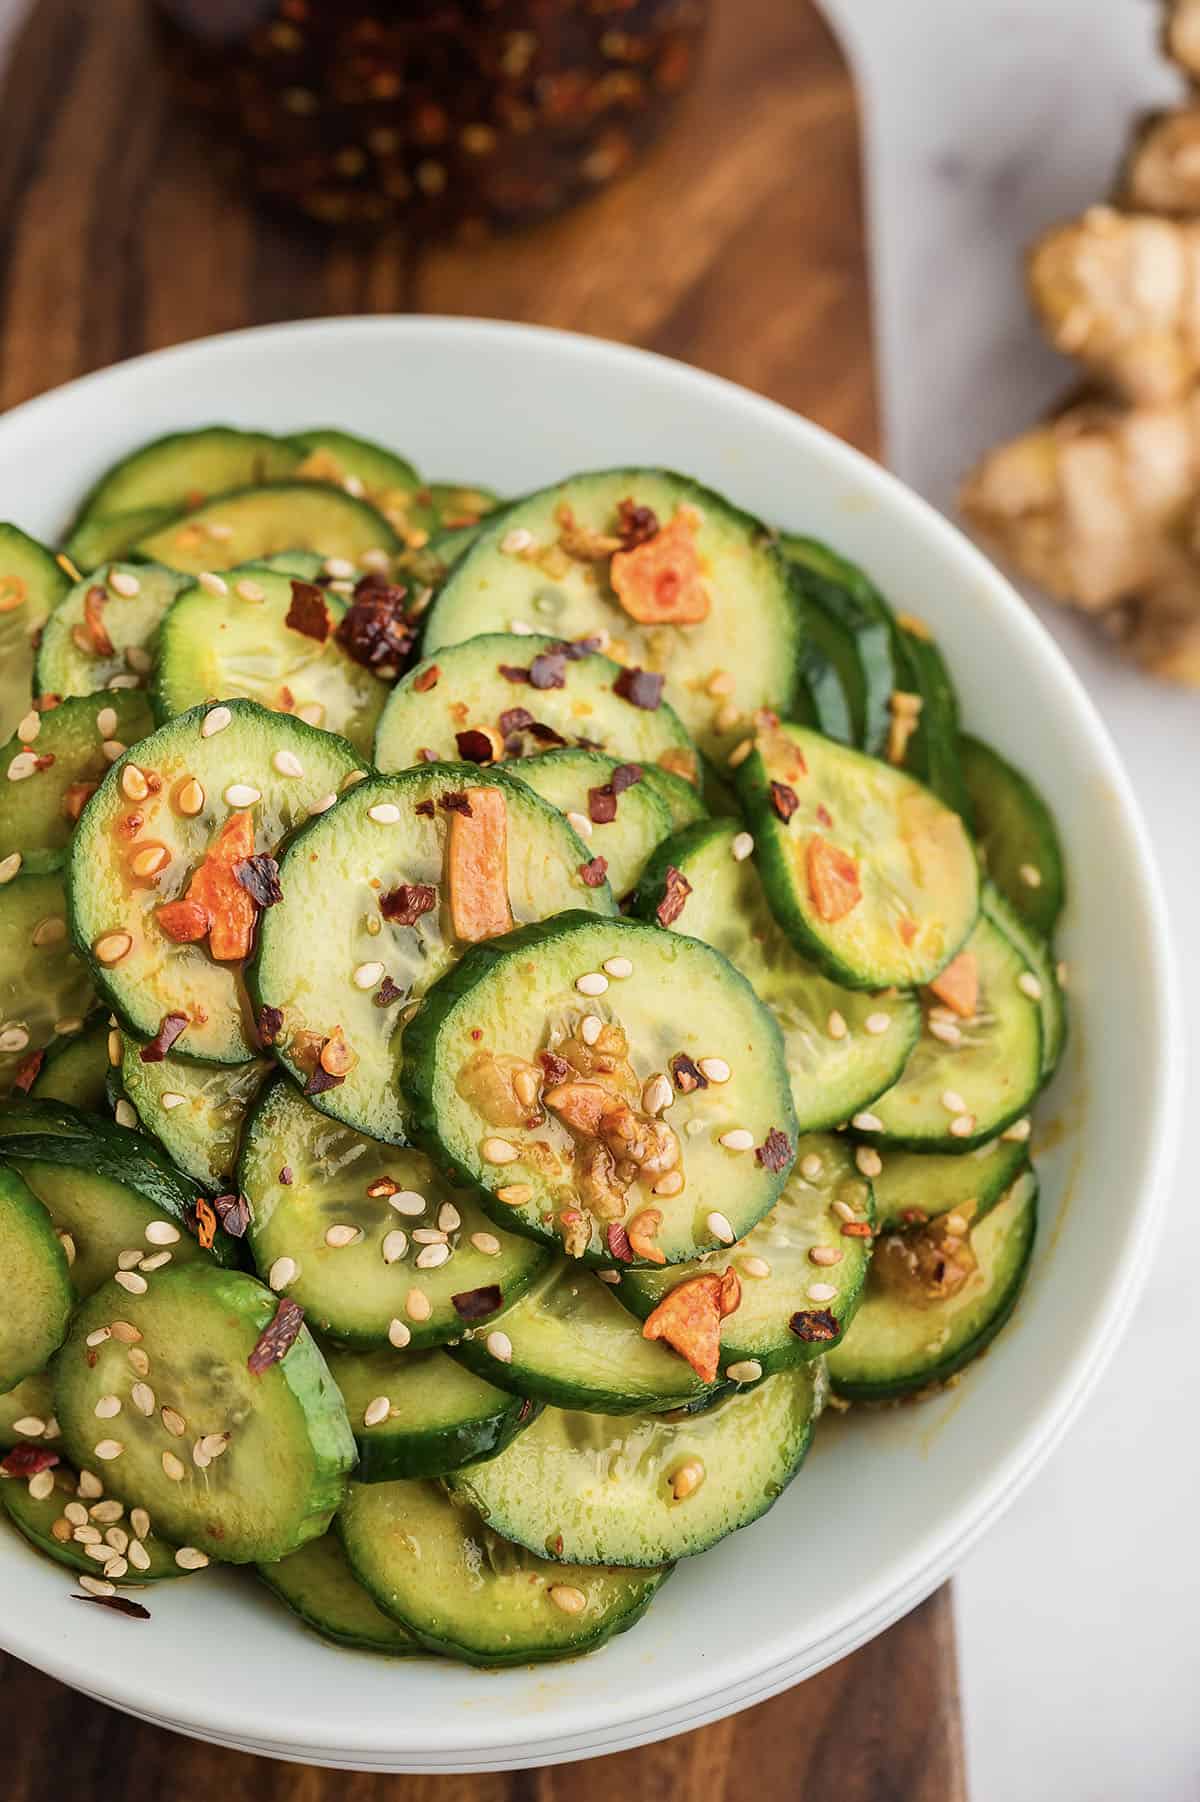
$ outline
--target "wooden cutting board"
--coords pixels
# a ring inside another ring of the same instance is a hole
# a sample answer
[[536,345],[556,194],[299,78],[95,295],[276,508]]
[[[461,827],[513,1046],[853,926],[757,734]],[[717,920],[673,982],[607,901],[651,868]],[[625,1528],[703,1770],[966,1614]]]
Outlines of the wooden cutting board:
[[[878,446],[854,90],[831,34],[806,0],[719,0],[703,73],[673,134],[633,176],[564,220],[517,240],[479,248],[414,249],[398,235],[362,250],[303,234],[249,211],[218,160],[175,121],[148,43],[141,0],[39,0],[0,84],[0,405],[7,407],[87,371],[151,348],[251,324],[341,312],[439,311],[530,320],[641,344],[715,371],[795,407],[869,452]],[[836,1796],[839,1802],[962,1802],[965,1797],[951,1612],[945,1590],[868,1647],[790,1693],[718,1725],[640,1751],[558,1768],[476,1777],[398,1778],[331,1774],[205,1747],[123,1717],[0,1654],[5,1802],[95,1798],[315,1802],[598,1802],[614,1794],[689,1802],[775,1802]]]

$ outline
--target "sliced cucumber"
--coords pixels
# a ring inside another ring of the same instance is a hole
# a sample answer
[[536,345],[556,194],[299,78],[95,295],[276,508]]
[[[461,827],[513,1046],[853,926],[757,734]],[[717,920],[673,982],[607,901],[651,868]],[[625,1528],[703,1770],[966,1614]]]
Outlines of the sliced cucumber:
[[373,507],[341,490],[315,483],[283,481],[219,494],[198,509],[142,537],[133,549],[138,556],[195,576],[207,570],[217,572],[292,550],[304,550],[357,563],[368,553],[381,551],[392,557],[400,545],[388,522]]
[[59,1037],[66,1037],[77,1031],[95,999],[89,972],[66,932],[67,909],[59,854],[36,854],[16,864],[17,854],[12,852],[0,870],[7,877],[0,886],[0,1095],[17,1083],[23,1085],[37,1065],[36,1051]]
[[69,1107],[98,1113],[105,1107],[106,1080],[110,1066],[108,1051],[110,1029],[108,1016],[101,1008],[92,1012],[76,1033],[59,1037],[48,1047],[29,1092],[32,1099],[66,1103]]
[[[255,853],[273,855],[288,832],[329,800],[356,768],[352,748],[339,738],[241,699],[213,708],[197,708],[167,723],[118,760],[85,811],[72,843],[70,888],[72,931],[109,1003],[134,1033],[154,1037],[167,1014],[184,1013],[189,1023],[177,1050],[222,1064],[246,1061],[258,1047],[250,1027],[239,962],[214,962],[205,943],[177,943],[157,924],[160,905],[183,897],[216,836],[235,812],[252,813]],[[163,867],[146,877],[134,873],[133,858],[157,846],[169,853]]]
[[908,775],[799,726],[784,725],[760,735],[737,769],[739,789],[756,842],[759,866],[770,906],[792,942],[836,979],[853,988],[911,987],[930,981],[962,945],[979,910],[979,884],[975,854],[959,816]]
[[143,1055],[150,1043],[125,1033],[121,1039],[120,1085],[125,1098],[147,1130],[155,1135],[179,1168],[211,1192],[227,1191],[232,1181],[244,1122],[273,1065],[263,1057],[238,1065],[222,1066],[203,1063],[173,1054],[147,1062]]
[[997,1138],[968,1153],[955,1156],[942,1153],[890,1152],[873,1182],[877,1218],[880,1231],[916,1225],[951,1212],[962,1214],[969,1221],[978,1222],[1005,1195],[1028,1158],[1025,1142]]
[[[624,765],[601,753],[578,750],[560,750],[521,759],[516,774],[562,814],[586,843],[593,857],[603,858],[612,893],[623,897],[633,889],[652,851],[672,830],[669,807],[640,765]],[[628,787],[619,786],[631,774],[635,778]]]
[[947,666],[936,643],[923,627],[918,630],[913,627],[897,625],[901,667],[898,676],[902,688],[920,698],[921,708],[901,762],[926,785],[971,826],[972,810],[960,754],[959,713],[957,697]]
[[656,763],[643,765],[643,781],[664,803],[670,817],[672,833],[680,831],[685,827],[708,817],[709,810],[694,783]]
[[[263,916],[251,981],[258,1004],[282,1012],[274,1054],[324,1111],[378,1138],[403,1143],[407,1135],[405,1103],[396,1083],[412,1007],[480,930],[474,909],[482,898],[516,921],[538,920],[572,906],[610,915],[615,909],[607,883],[588,886],[590,853],[558,812],[511,776],[461,765],[428,765],[394,777],[363,780],[334,808],[293,839],[281,864],[282,902]],[[312,1078],[317,1052],[339,1029],[353,1063],[339,1084],[319,1090]],[[319,921],[320,955],[298,959],[297,946],[310,939]],[[389,918],[400,896],[426,910]],[[495,913],[484,925],[498,931]]]
[[[499,1388],[455,1362],[442,1351],[340,1351],[331,1348],[326,1352],[330,1370],[342,1394],[358,1447],[357,1482],[441,1476],[466,1464],[496,1455],[537,1414],[535,1402]],[[388,1409],[377,1419],[385,1401]]]
[[[612,1414],[671,1410],[716,1392],[697,1377],[687,1362],[660,1341],[648,1341],[606,1283],[574,1263],[558,1260],[505,1315],[499,1342],[486,1327],[467,1333],[452,1354],[456,1361],[503,1388],[564,1408]],[[661,1287],[680,1279],[675,1269]]]
[[51,1443],[60,1436],[55,1416],[52,1369],[48,1368],[27,1377],[8,1391],[0,1394],[0,1448],[8,1449],[20,1443],[41,1442]]
[[[453,1301],[495,1289],[494,1314],[511,1305],[541,1269],[546,1255],[520,1236],[496,1234],[472,1198],[444,1182],[422,1152],[383,1145],[325,1117],[281,1080],[267,1090],[248,1123],[239,1172],[240,1185],[250,1204],[249,1242],[259,1271],[278,1283],[286,1272],[288,1292],[315,1326],[348,1344],[369,1348],[393,1341],[416,1348],[441,1344],[463,1333],[465,1318]],[[433,1252],[433,1245],[445,1245],[448,1255]]]
[[474,530],[481,522],[504,504],[494,491],[481,485],[444,481],[426,484],[418,498],[423,501],[426,496],[435,513],[439,532],[443,535]]
[[37,638],[47,619],[68,592],[72,581],[53,553],[11,524],[0,522],[0,734],[7,738],[29,707]]
[[709,942],[739,969],[774,1015],[782,1031],[799,1131],[825,1130],[845,1121],[898,1080],[921,1029],[921,1012],[916,997],[899,993],[881,1004],[874,996],[835,984],[798,953],[771,914],[756,865],[746,849],[747,836],[733,821],[702,821],[660,846],[644,875],[637,894],[638,912],[653,920],[668,894],[672,868],[692,886],[672,929]]
[[[667,697],[704,751],[723,757],[735,741],[739,720],[763,707],[788,712],[797,680],[801,633],[786,566],[761,523],[688,478],[660,470],[628,469],[580,474],[511,504],[479,537],[445,582],[427,618],[425,645],[427,656],[482,632],[512,631],[514,621],[573,640],[601,634],[623,662],[667,675]],[[632,555],[649,559],[675,533],[679,547],[653,578],[641,624],[625,607],[612,583],[614,569],[624,589],[634,565],[612,558],[621,548],[619,511],[624,501],[652,510],[661,533]],[[683,623],[673,623],[669,604],[681,587],[697,601]]]
[[283,1559],[259,1566],[259,1574],[267,1586],[313,1631],[336,1644],[393,1656],[412,1656],[421,1651],[418,1642],[401,1624],[382,1612],[355,1578],[333,1529]]
[[50,1217],[35,1194],[14,1170],[0,1166],[0,1269],[4,1275],[6,1298],[0,1321],[0,1394],[42,1369],[65,1338],[74,1300],[66,1255]]
[[166,435],[141,446],[118,461],[99,478],[82,502],[76,524],[137,509],[157,507],[195,509],[210,496],[234,488],[280,480],[292,473],[304,452],[289,440],[227,426],[215,425]]
[[[460,756],[459,740],[467,734],[490,735],[496,759],[544,751],[547,742],[604,750],[622,760],[659,764],[689,779],[698,777],[697,755],[679,715],[665,702],[649,708],[627,700],[615,685],[622,681],[621,666],[601,654],[563,655],[563,641],[532,636],[489,634],[429,654],[397,684],[380,720],[375,749],[375,763],[384,771],[405,769],[433,754],[445,760]],[[527,678],[533,669],[535,682],[553,682],[554,686],[536,686]],[[525,715],[532,716],[532,724],[516,725]]]
[[[573,911],[473,948],[430,992],[406,1033],[405,1083],[419,1140],[478,1185],[488,1210],[517,1229],[595,1261],[616,1263],[608,1227],[650,1208],[659,1213],[655,1242],[669,1263],[741,1237],[775,1203],[794,1156],[795,1122],[780,1030],[743,977],[710,946],[632,920],[597,920]],[[528,1072],[530,1112],[513,1107],[504,1070]],[[591,1129],[581,1118],[594,1103],[607,1109],[607,1124]],[[656,1076],[661,1099],[645,1101],[646,1088]],[[557,1109],[545,1110],[545,1097],[559,1094]]]
[[637,1623],[669,1572],[579,1567],[547,1559],[512,1545],[487,1528],[471,1507],[433,1483],[352,1484],[338,1523],[347,1556],[357,1578],[386,1612],[402,1623],[428,1648],[480,1666],[520,1664],[574,1655],[593,1648]]
[[[860,1130],[917,1150],[965,1151],[987,1142],[1025,1113],[1042,1081],[1042,1034],[1039,1002],[1021,987],[1032,976],[1021,953],[985,915],[980,917],[965,947],[978,972],[979,999],[973,1016],[942,1021],[935,996],[930,995],[926,1026],[897,1084],[871,1105],[872,1124],[859,1116],[855,1123]],[[954,1028],[952,1044],[929,1029],[938,1023]]]
[[[48,1496],[32,1495],[29,1484],[18,1479],[0,1483],[0,1501],[13,1525],[34,1547],[67,1569],[130,1584],[178,1578],[188,1574],[188,1566],[177,1563],[175,1549],[149,1530],[140,1538],[131,1531],[132,1520],[115,1500],[82,1501],[78,1476],[61,1464],[52,1471],[52,1489]],[[91,1518],[80,1528],[63,1510],[72,1505],[85,1508]],[[128,1555],[131,1544],[137,1546],[132,1561]]]
[[364,756],[369,754],[389,686],[343,650],[334,633],[346,610],[344,602],[331,593],[323,596],[328,633],[323,638],[287,624],[296,590],[305,588],[300,578],[252,566],[227,572],[224,595],[198,583],[184,591],[169,610],[161,629],[153,692],[157,715],[164,721],[207,700],[243,697],[342,735]]
[[295,472],[297,478],[330,483],[366,500],[376,507],[406,544],[414,533],[423,542],[428,538],[430,510],[427,503],[423,510],[416,498],[422,482],[414,466],[391,450],[336,428],[317,428],[295,435],[295,441],[306,454]]
[[1058,969],[1048,943],[1007,900],[990,880],[984,886],[982,899],[983,911],[1005,935],[1023,957],[1038,984],[1042,1029],[1042,1077],[1044,1083],[1052,1076],[1060,1060],[1067,1033],[1066,997],[1059,980]]
[[976,828],[988,875],[1021,918],[1047,940],[1051,938],[1064,902],[1065,885],[1064,862],[1058,834],[1050,811],[1029,778],[981,740],[964,735],[960,747],[965,776],[975,814]]
[[704,1411],[672,1417],[648,1415],[625,1418],[548,1409],[496,1459],[461,1471],[452,1480],[453,1489],[471,1502],[496,1531],[533,1550],[554,1547],[556,1556],[584,1564],[615,1563],[637,1568],[697,1554],[767,1511],[796,1474],[808,1448],[825,1389],[824,1364],[800,1365],[723,1399]]
[[814,539],[783,533],[779,545],[792,570],[796,595],[807,632],[837,670],[849,706],[852,742],[872,755],[882,756],[886,748],[890,729],[890,699],[897,686],[893,619],[885,602],[862,572]]
[[[256,1372],[247,1362],[276,1314],[277,1298],[253,1278],[205,1263],[155,1271],[142,1295],[108,1283],[82,1306],[57,1364],[56,1403],[65,1447],[77,1463],[93,1468],[100,1459],[106,1484],[120,1500],[145,1507],[164,1536],[226,1561],[262,1563],[283,1557],[325,1530],[344,1493],[344,1480],[355,1459],[354,1442],[343,1404],[316,1344],[302,1324],[282,1359]],[[128,1343],[116,1334],[92,1346],[87,1340],[119,1320],[137,1332],[141,1371],[131,1368]],[[119,1413],[97,1418],[96,1402],[115,1395]]]
[[1031,1170],[1019,1177],[1003,1200],[969,1233],[972,1269],[955,1293],[940,1301],[923,1286],[918,1268],[905,1280],[908,1264],[901,1234],[880,1240],[866,1297],[848,1336],[830,1357],[830,1374],[836,1393],[852,1401],[894,1400],[944,1382],[982,1352],[1014,1311],[1029,1265],[1037,1223],[1037,1181]]
[[[163,615],[185,583],[176,572],[154,565],[114,563],[76,583],[46,623],[36,657],[35,684],[41,695],[89,695],[106,689],[145,688]],[[134,593],[120,592],[136,583]]]
[[72,531],[64,547],[65,553],[80,572],[88,573],[114,558],[122,557],[138,540],[171,521],[178,513],[175,507],[155,506],[135,509],[111,515],[90,517],[81,521]]
[[814,728],[830,739],[847,744],[855,743],[854,727],[848,697],[832,654],[821,642],[820,632],[826,622],[823,616],[801,607],[805,623],[805,641],[801,658],[795,710],[799,721]]
[[[871,1256],[874,1213],[870,1184],[859,1174],[847,1141],[824,1134],[801,1139],[795,1168],[774,1208],[737,1247],[732,1260],[741,1280],[741,1305],[721,1321],[721,1366],[727,1376],[742,1384],[756,1382],[760,1376],[819,1357],[843,1336],[859,1305]],[[616,1294],[638,1318],[645,1319],[677,1283],[709,1267],[700,1262],[682,1268],[627,1271]]]
[[120,690],[70,698],[44,713],[30,712],[21,723],[21,737],[14,736],[0,753],[0,767],[10,776],[0,789],[0,858],[13,852],[60,851],[68,845],[80,810],[107,772],[113,758],[151,731],[154,723],[144,694]]

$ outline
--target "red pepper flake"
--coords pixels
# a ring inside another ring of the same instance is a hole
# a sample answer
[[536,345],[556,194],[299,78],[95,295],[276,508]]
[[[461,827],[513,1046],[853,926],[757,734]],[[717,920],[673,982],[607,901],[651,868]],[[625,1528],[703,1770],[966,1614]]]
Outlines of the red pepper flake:
[[296,579],[291,580],[291,602],[284,622],[287,627],[322,644],[329,639],[332,623],[328,601],[322,589],[316,585]]
[[383,578],[364,577],[356,587],[354,600],[334,632],[335,640],[356,662],[382,676],[394,676],[407,660],[415,641],[415,630],[403,607],[407,592],[404,587],[387,583]]
[[827,1309],[797,1311],[789,1320],[789,1330],[804,1343],[827,1343],[836,1339],[839,1333],[839,1324],[834,1314]]
[[528,679],[531,686],[539,690],[560,689],[566,686],[566,664],[568,652],[565,648],[541,653],[534,658],[528,670]]
[[53,766],[56,760],[55,755],[51,753],[45,753],[35,757],[33,766],[34,772],[41,772]]
[[640,765],[633,763],[617,765],[612,774],[611,783],[614,793],[618,797],[624,792],[642,781],[644,772]]
[[833,818],[825,804],[822,802],[817,805],[816,812],[816,817],[819,823],[827,829],[832,829],[834,823]]
[[599,650],[602,641],[597,635],[572,641],[564,642],[556,647],[569,661],[581,661]]
[[635,504],[632,498],[626,498],[618,503],[618,532],[623,549],[628,551],[648,542],[659,533],[660,525],[657,516],[651,508]]
[[415,804],[415,812],[418,816],[430,818],[434,818],[434,804],[432,800],[424,800]]
[[241,1194],[228,1193],[214,1197],[212,1206],[217,1215],[224,1230],[231,1238],[240,1239],[244,1237],[251,1219],[251,1210],[248,1198]]
[[328,1072],[318,1063],[308,1078],[303,1091],[305,1095],[318,1095],[342,1084],[345,1079],[344,1075]]
[[578,872],[582,880],[587,887],[594,889],[602,886],[607,877],[607,860],[602,856],[596,856],[588,862],[583,863],[578,866]]
[[787,824],[799,805],[798,798],[794,789],[787,784],[773,780],[770,784],[770,792],[772,807],[782,822]]
[[590,788],[588,792],[588,816],[596,824],[610,823],[616,820],[618,809],[618,798],[611,782],[602,786]]
[[146,1621],[151,1618],[150,1611],[143,1605],[120,1595],[106,1596],[84,1594],[72,1592],[70,1598],[109,1609],[127,1617]]
[[98,784],[91,782],[81,782],[68,785],[63,794],[61,802],[62,813],[70,821],[77,822],[87,802],[96,791]]
[[403,998],[404,991],[394,983],[390,975],[385,974],[382,984],[373,997],[373,1004],[381,1009],[391,1006],[397,1001]]
[[515,707],[503,711],[499,717],[498,724],[501,735],[506,739],[511,735],[527,729],[534,724],[534,716],[525,707]]
[[61,1455],[48,1449],[27,1444],[20,1444],[10,1450],[0,1461],[0,1468],[10,1477],[28,1478],[59,1465]]
[[217,1217],[211,1204],[202,1197],[195,1201],[195,1216],[197,1237],[202,1249],[211,1249],[214,1243],[217,1229]]
[[264,1048],[273,1044],[277,1039],[283,1024],[283,1010],[272,1006],[262,1006],[257,1017],[257,1030],[260,1043]]
[[86,592],[84,603],[84,632],[96,656],[110,656],[113,652],[113,644],[102,617],[108,598],[106,590],[100,586],[93,585]]
[[668,927],[676,921],[682,913],[688,897],[692,892],[692,886],[677,867],[669,865],[665,874],[665,888],[663,896],[656,909],[656,916],[663,927]]
[[612,688],[616,694],[638,708],[649,711],[656,711],[661,703],[665,679],[663,675],[632,667],[622,669]]
[[403,884],[379,898],[379,906],[381,914],[391,922],[403,926],[413,927],[420,918],[434,909],[437,904],[437,891],[434,886],[425,884]]
[[279,1303],[274,1317],[263,1331],[247,1360],[247,1368],[254,1374],[260,1374],[284,1358],[299,1334],[304,1320],[304,1312],[294,1300],[285,1297]]
[[438,806],[446,812],[461,814],[472,818],[472,808],[471,803],[465,791],[452,791],[439,797]]
[[626,1228],[619,1220],[609,1224],[606,1230],[606,1241],[610,1254],[620,1262],[629,1263],[633,1262],[633,1253]]
[[28,1054],[17,1067],[13,1080],[13,1087],[20,1093],[28,1095],[32,1086],[38,1075],[46,1056],[43,1050],[37,1050]]
[[791,1142],[783,1132],[773,1127],[769,1132],[763,1144],[756,1149],[756,1161],[764,1168],[774,1173],[778,1173],[787,1168],[793,1157]]
[[568,741],[553,728],[546,724],[535,720],[530,725],[528,729],[531,736],[540,743],[557,747],[564,746]]
[[278,1181],[283,1186],[291,1186],[294,1181],[294,1175],[291,1165],[284,1165],[280,1170],[278,1174]]
[[53,710],[62,703],[63,697],[59,694],[51,692],[45,692],[33,700],[32,705],[34,710],[40,714]]
[[572,1067],[566,1060],[554,1053],[547,1051],[539,1054],[539,1059],[545,1075],[545,1083],[547,1087],[554,1086],[563,1083],[573,1074]]
[[926,1210],[916,1206],[903,1209],[901,1213],[901,1221],[907,1225],[922,1225],[928,1222],[929,1216]]
[[850,1221],[843,1224],[840,1235],[855,1238],[871,1238],[874,1232],[869,1223],[861,1221]]
[[269,853],[258,853],[233,865],[234,879],[251,897],[261,910],[279,903],[283,898],[278,863]]
[[669,1065],[676,1088],[683,1094],[691,1093],[699,1089],[706,1089],[709,1085],[708,1081],[691,1058],[687,1054],[679,1053],[672,1058]]
[[470,762],[483,765],[489,764],[495,761],[495,748],[489,735],[484,731],[473,727],[456,733],[456,744],[459,756]]
[[140,1061],[147,1063],[162,1062],[171,1048],[190,1023],[188,1015],[176,1011],[162,1016],[157,1034],[139,1051]]
[[461,1319],[468,1320],[478,1320],[493,1314],[500,1308],[502,1301],[502,1292],[499,1284],[491,1284],[451,1295],[452,1304]]
[[436,664],[432,664],[417,673],[413,680],[412,687],[416,692],[423,693],[432,690],[438,683],[440,676],[440,667]]
[[530,681],[530,671],[528,667],[502,664],[497,667],[501,675],[508,681],[515,684],[524,684]]

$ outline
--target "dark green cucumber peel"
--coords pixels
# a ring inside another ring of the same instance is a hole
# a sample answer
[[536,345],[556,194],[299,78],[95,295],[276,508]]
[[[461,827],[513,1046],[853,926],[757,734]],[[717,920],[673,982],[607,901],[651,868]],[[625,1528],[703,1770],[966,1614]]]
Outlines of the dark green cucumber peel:
[[49,1216],[34,1193],[13,1169],[0,1166],[0,1268],[5,1278],[6,1298],[0,1320],[0,1392],[9,1390],[44,1367],[66,1336],[74,1301],[67,1257]]
[[960,747],[965,777],[975,813],[976,829],[988,876],[1021,918],[1047,941],[1051,939],[1065,901],[1065,875],[1062,849],[1053,816],[1030,779],[985,742],[964,734]]
[[[498,1387],[441,1351],[383,1350],[353,1353],[329,1347],[326,1354],[332,1376],[342,1394],[358,1448],[357,1483],[440,1477],[462,1466],[496,1456],[540,1412],[538,1402]],[[488,1325],[501,1318],[500,1313],[488,1316]]]
[[406,1628],[379,1609],[354,1576],[334,1528],[281,1560],[257,1566],[262,1582],[313,1632],[337,1645],[397,1657],[420,1655],[423,1648]]
[[[0,1482],[0,1505],[17,1531],[37,1550],[61,1566],[95,1578],[104,1576],[105,1561],[88,1555],[85,1541],[76,1540],[74,1525],[62,1510],[73,1502],[91,1510],[97,1506],[96,1500],[81,1500],[77,1475],[61,1463],[52,1472],[53,1489],[47,1497],[34,1498],[26,1481],[18,1478]],[[145,1562],[135,1552],[135,1562],[126,1556],[133,1535],[128,1510],[123,1510],[118,1520],[105,1522],[105,1515],[112,1512],[111,1504],[98,1519],[91,1519],[100,1534],[112,1527],[120,1529],[108,1543],[110,1560],[120,1560],[126,1567],[114,1575],[123,1584],[139,1584],[183,1577],[190,1574],[188,1566],[176,1562],[176,1549],[151,1531],[137,1543]]]
[[897,686],[893,621],[889,607],[863,573],[817,541],[794,534],[782,534],[779,545],[791,569],[794,589],[806,624],[838,672],[850,709],[853,743],[874,756],[884,755],[890,730],[890,698]]
[[1042,1024],[1042,1083],[1048,1082],[1059,1064],[1067,1035],[1067,1014],[1066,999],[1059,978],[1059,971],[1049,945],[1034,926],[1018,912],[990,880],[983,888],[983,911],[1010,941],[1025,960],[1040,987],[1039,1005]]

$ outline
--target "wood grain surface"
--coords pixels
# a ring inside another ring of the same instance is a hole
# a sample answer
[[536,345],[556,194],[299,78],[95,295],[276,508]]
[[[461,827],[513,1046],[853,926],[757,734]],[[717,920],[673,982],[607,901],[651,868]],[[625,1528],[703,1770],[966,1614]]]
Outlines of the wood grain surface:
[[[877,443],[854,90],[831,34],[806,0],[719,0],[702,75],[674,132],[632,176],[539,233],[478,248],[416,248],[397,233],[364,248],[306,234],[248,210],[226,161],[175,119],[150,47],[141,0],[39,0],[4,76],[0,110],[0,405],[6,408],[82,373],[150,348],[249,324],[345,312],[436,311],[535,321],[637,343],[718,372],[796,408],[868,451]],[[945,1590],[868,1647],[795,1690],[731,1720],[641,1751],[557,1768],[478,1777],[407,1778],[337,1775],[216,1750],[136,1723],[0,1655],[3,1802],[54,1802],[119,1796],[126,1802],[295,1799],[299,1802],[593,1802],[615,1795],[687,1802],[962,1802],[964,1787],[951,1611]]]

